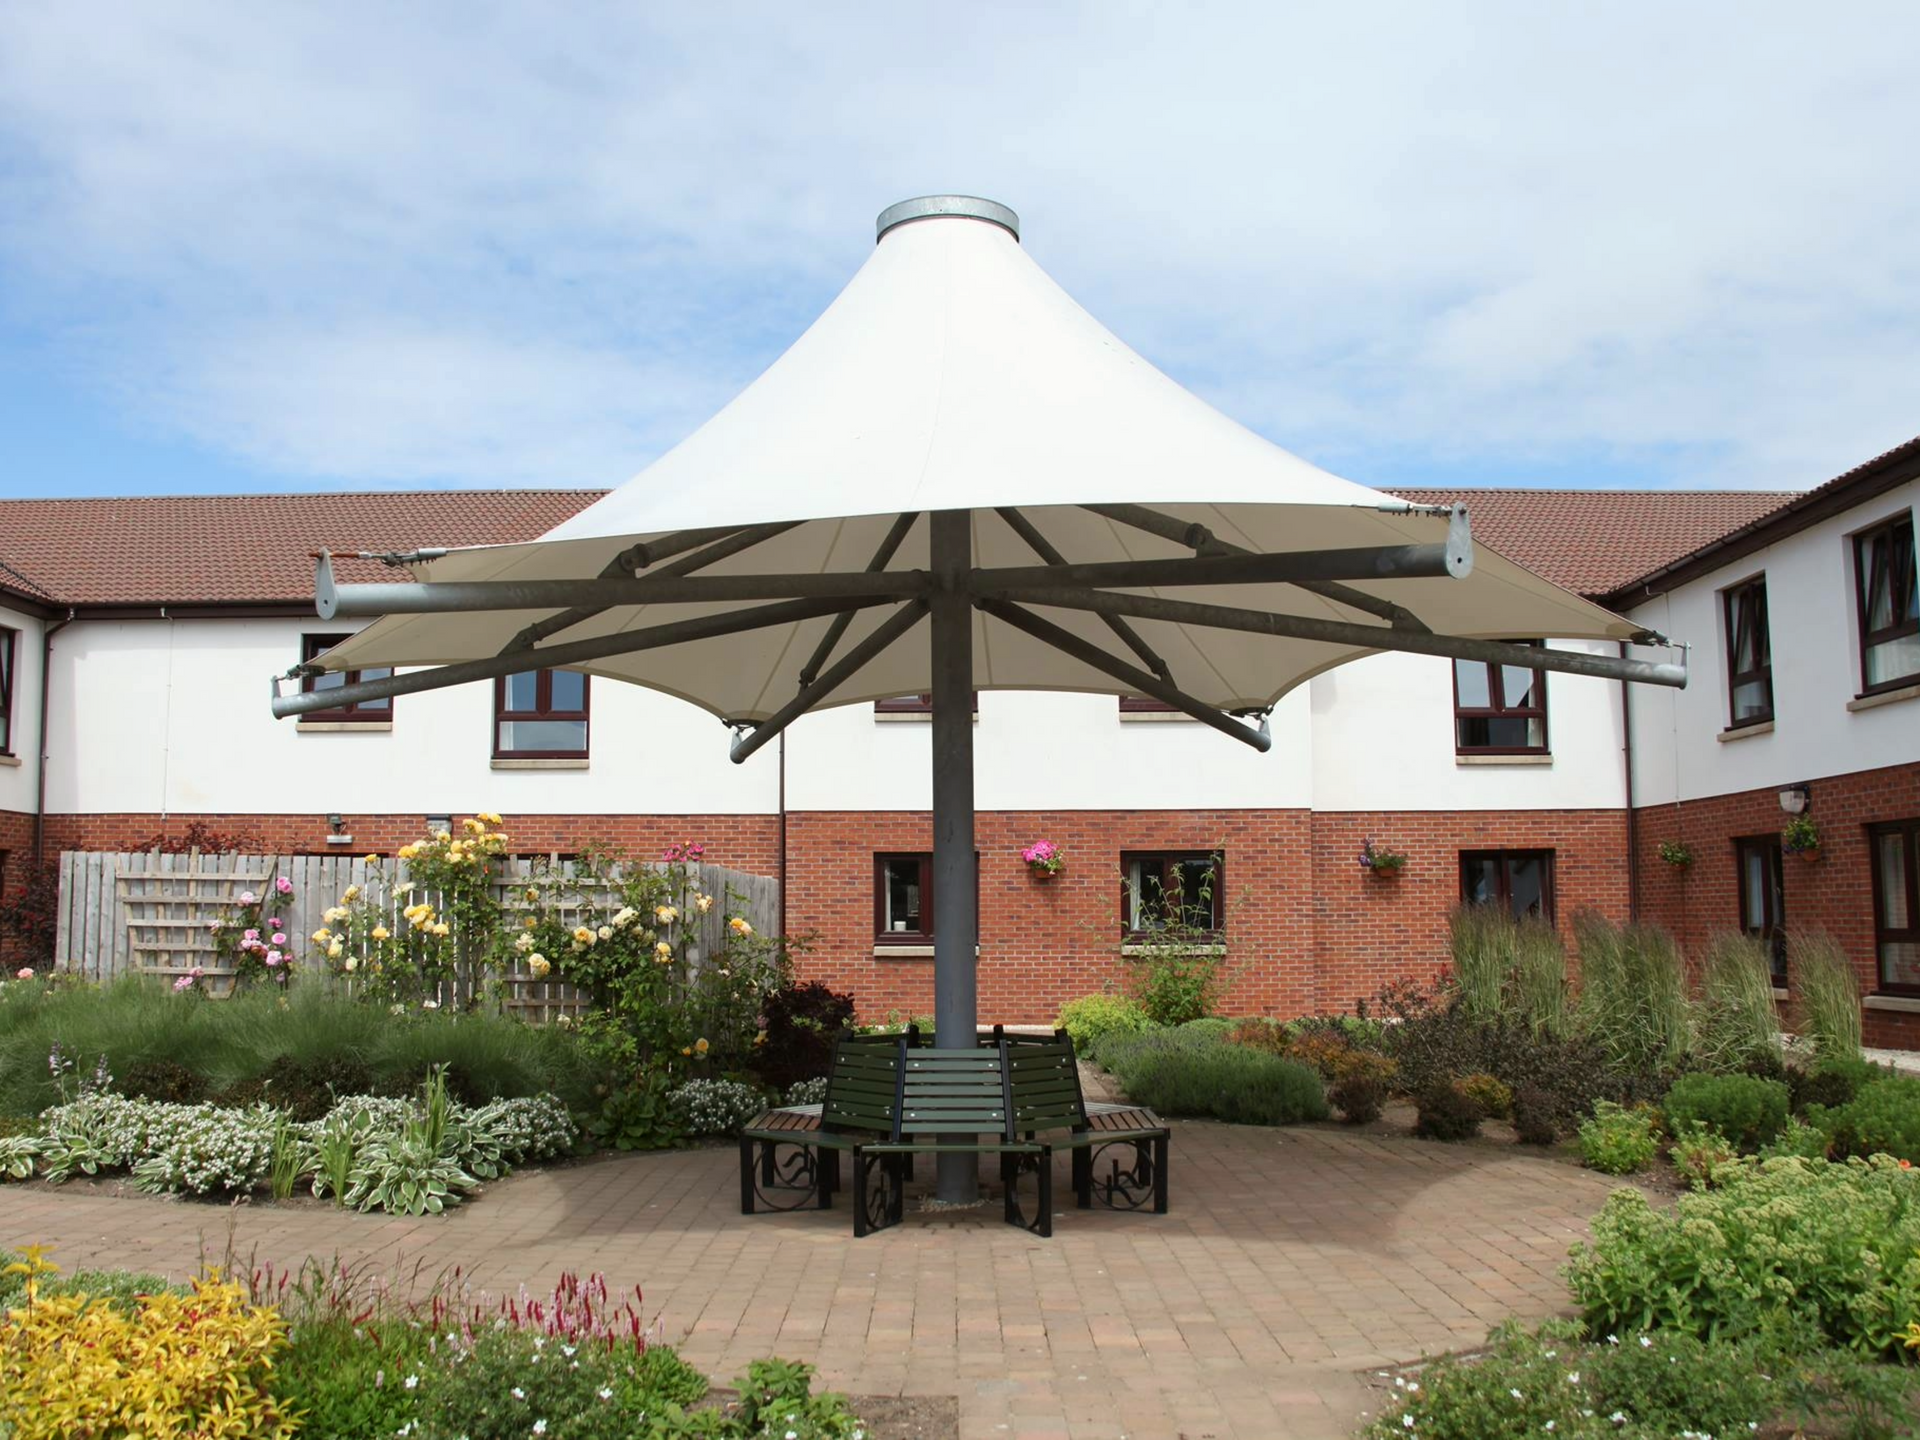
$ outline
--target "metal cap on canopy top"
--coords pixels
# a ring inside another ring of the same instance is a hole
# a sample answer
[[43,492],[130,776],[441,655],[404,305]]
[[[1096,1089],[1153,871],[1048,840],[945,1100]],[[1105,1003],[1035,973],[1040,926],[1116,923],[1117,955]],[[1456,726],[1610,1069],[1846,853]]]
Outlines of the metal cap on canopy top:
[[[707,709],[734,727],[733,758],[742,761],[814,707],[932,692],[937,1043],[970,1045],[976,1026],[971,692],[982,688],[1071,690],[1156,697],[1260,751],[1272,744],[1264,716],[1283,693],[1330,666],[1389,649],[1668,685],[1685,684],[1684,667],[1594,653],[1522,648],[1501,637],[1657,641],[1473,541],[1465,508],[1418,507],[1324,472],[1236,425],[1153,368],[1078,307],[1022,249],[1013,211],[974,197],[927,196],[887,208],[875,225],[879,241],[846,289],[793,346],[716,416],[625,484],[533,543],[377,557],[412,572],[403,583],[341,583],[332,555],[318,560],[315,599],[325,617],[384,616],[300,671],[404,667],[385,679],[273,698],[279,716],[541,668],[571,668],[654,687]],[[942,1156],[940,1197],[967,1199],[976,1184],[966,1156]]]

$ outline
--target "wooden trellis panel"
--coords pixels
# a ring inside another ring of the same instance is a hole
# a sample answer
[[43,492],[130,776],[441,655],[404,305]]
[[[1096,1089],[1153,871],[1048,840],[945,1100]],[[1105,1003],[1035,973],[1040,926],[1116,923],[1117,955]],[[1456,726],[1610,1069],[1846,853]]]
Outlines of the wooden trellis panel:
[[230,994],[235,971],[217,956],[210,921],[222,911],[232,907],[243,892],[263,893],[271,886],[276,871],[250,856],[157,854],[141,857],[134,868],[115,868],[114,906],[124,923],[126,970],[172,979],[201,968],[209,994]]

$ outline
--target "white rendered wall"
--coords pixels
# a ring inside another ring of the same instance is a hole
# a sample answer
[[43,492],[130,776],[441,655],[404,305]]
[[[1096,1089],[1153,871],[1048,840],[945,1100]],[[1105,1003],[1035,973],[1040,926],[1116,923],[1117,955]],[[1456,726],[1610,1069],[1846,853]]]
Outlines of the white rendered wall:
[[[1911,482],[1635,608],[1630,614],[1649,628],[1693,643],[1691,684],[1682,692],[1638,686],[1633,699],[1636,804],[1658,804],[1763,788],[1920,760],[1920,698],[1849,712],[1861,685],[1855,589],[1849,536],[1920,504],[1920,483]],[[1729,717],[1722,591],[1762,573],[1766,575],[1775,711],[1773,731],[1722,741]]]
[[39,764],[40,738],[38,727],[41,685],[42,622],[37,618],[0,605],[0,626],[19,632],[15,640],[10,739],[11,757],[0,757],[0,810],[31,812],[35,809]]
[[726,760],[728,732],[712,717],[676,699],[616,682],[592,682],[590,764],[586,770],[499,771],[491,768],[491,686],[483,683],[398,698],[391,732],[300,732],[293,720],[273,720],[268,710],[268,678],[298,660],[300,635],[314,626],[294,619],[78,622],[57,637],[53,700],[54,763],[49,770],[48,813],[439,813],[486,809],[522,813],[765,813],[777,808],[777,769],[771,750],[742,767]]
[[[1299,691],[1284,698],[1271,717],[1273,747],[1264,755],[1195,721],[1122,719],[1114,697],[1052,692],[990,692],[981,695],[975,731],[976,808],[980,810],[1050,810],[1303,808],[1311,804],[1311,736],[1306,695]],[[870,705],[852,705],[810,714],[789,731],[788,805],[797,811],[925,810],[931,807],[931,725],[925,721],[877,720]]]
[[[1311,681],[1314,762],[1313,803],[1318,811],[1410,811],[1620,808],[1624,803],[1619,686],[1614,682],[1563,674],[1547,674],[1549,764],[1530,757],[1500,757],[1507,763],[1460,763],[1456,757],[1451,661],[1435,657],[1387,653],[1325,671]],[[1549,647],[1610,655],[1616,648],[1602,643],[1554,641]]]

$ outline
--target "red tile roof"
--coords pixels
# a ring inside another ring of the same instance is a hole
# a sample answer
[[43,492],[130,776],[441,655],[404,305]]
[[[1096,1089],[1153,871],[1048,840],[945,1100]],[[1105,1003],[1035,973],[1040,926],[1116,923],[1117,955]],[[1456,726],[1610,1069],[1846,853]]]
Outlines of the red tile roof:
[[[423,546],[510,543],[535,538],[601,496],[590,490],[439,491],[78,499],[0,500],[0,589],[62,606],[304,604],[312,600],[312,549],[394,551]],[[1423,503],[1467,502],[1476,537],[1510,558],[1583,595],[1598,595],[1683,557],[1782,506],[1790,494],[1747,492],[1498,489],[1407,489],[1393,492]],[[345,561],[340,578],[353,581],[394,578],[376,562]]]
[[[459,491],[185,496],[97,499],[0,500],[0,588],[75,606],[311,603],[313,549],[388,552],[418,547],[508,543],[536,538],[605,493],[580,490]],[[347,561],[340,565],[341,578],[365,582],[396,577],[375,561]]]
[[1474,536],[1500,554],[1573,591],[1587,596],[1601,596],[1687,555],[1795,499],[1797,492],[1628,490],[1465,489],[1412,488],[1392,491],[1408,500],[1433,504],[1466,503]]

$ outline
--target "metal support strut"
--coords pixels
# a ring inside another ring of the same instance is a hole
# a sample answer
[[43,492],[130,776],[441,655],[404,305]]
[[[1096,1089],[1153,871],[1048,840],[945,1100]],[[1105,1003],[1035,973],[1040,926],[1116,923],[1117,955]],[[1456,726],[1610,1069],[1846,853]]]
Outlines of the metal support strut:
[[[941,1048],[972,1049],[977,1037],[976,962],[979,911],[976,884],[972,689],[973,609],[965,582],[971,563],[971,515],[963,510],[930,513],[930,564],[935,584],[931,602],[933,890],[940,903],[935,935],[935,1042]],[[978,1199],[977,1156],[971,1153],[939,1154],[935,1197],[943,1203],[964,1204]]]

